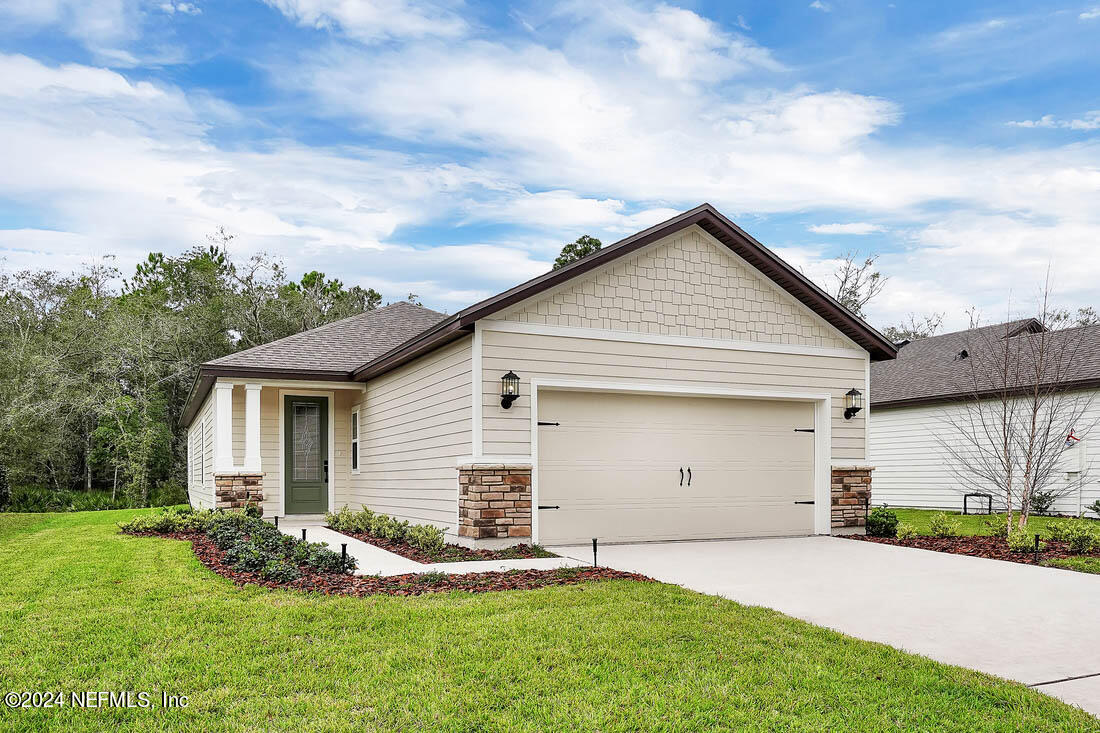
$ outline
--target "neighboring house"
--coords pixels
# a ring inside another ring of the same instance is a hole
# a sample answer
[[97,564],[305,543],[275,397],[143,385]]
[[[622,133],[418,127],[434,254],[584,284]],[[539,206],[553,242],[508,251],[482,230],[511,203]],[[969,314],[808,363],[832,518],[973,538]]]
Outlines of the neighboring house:
[[847,392],[867,392],[870,361],[895,357],[895,346],[707,204],[449,316],[404,301],[203,364],[182,418],[189,429],[189,493],[195,506],[229,506],[247,491],[261,495],[265,515],[307,515],[346,505],[367,507],[408,521],[436,524],[465,544],[552,543],[802,535],[861,527],[870,485],[865,411],[845,417]]
[[[1045,329],[1037,319],[1024,319],[902,343],[895,360],[871,364],[871,405],[875,414],[870,426],[871,458],[876,470],[872,500],[875,505],[961,510],[964,494],[983,487],[967,487],[954,470],[952,457],[943,447],[943,441],[953,439],[968,412],[965,403],[986,392],[976,388],[970,352],[993,339],[1017,339],[1016,348],[1028,349],[1024,340],[1036,338]],[[1061,454],[1065,472],[1059,475],[1053,488],[1069,491],[1054,506],[1057,513],[1080,514],[1082,507],[1100,499],[1100,477],[1096,441],[1087,439],[1087,433],[1100,419],[1100,325],[1045,333],[1048,339],[1072,339],[1073,357],[1058,382],[1073,394],[1082,389],[1083,403],[1091,403],[1075,430],[1077,440]]]

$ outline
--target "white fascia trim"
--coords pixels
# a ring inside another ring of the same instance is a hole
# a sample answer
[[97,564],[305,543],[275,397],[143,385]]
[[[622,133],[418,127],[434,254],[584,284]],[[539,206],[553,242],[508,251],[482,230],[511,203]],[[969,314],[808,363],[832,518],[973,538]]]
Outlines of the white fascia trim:
[[472,430],[471,447],[472,455],[480,455],[483,448],[483,402],[482,339],[483,321],[477,321],[474,325],[474,331],[471,348],[472,396]]
[[[228,379],[220,376],[217,383],[226,382],[233,385],[244,385],[251,384],[266,387],[277,387],[292,390],[332,390],[341,389],[354,390],[362,392],[366,391],[366,384],[361,382],[289,380],[255,379]],[[306,394],[304,391],[298,394]]]
[[532,543],[539,544],[538,477],[538,394],[540,388],[668,395],[785,400],[813,402],[815,409],[815,427],[814,534],[831,535],[831,451],[832,395],[826,392],[774,391],[672,384],[646,384],[546,378],[533,378],[531,382],[530,407],[530,420],[532,519]]
[[660,335],[598,329],[507,321],[485,320],[477,322],[483,330],[526,334],[666,345],[730,350],[861,359],[870,359],[867,351],[833,348],[734,340],[726,340],[667,335]]

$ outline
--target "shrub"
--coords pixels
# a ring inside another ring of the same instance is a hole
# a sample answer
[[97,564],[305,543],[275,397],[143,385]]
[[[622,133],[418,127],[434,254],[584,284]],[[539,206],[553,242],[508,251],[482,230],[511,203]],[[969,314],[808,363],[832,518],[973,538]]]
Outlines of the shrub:
[[69,511],[72,503],[72,495],[66,491],[53,490],[40,487],[19,487],[11,489],[7,512],[35,513]]
[[896,536],[899,539],[906,540],[914,538],[917,534],[916,528],[912,525],[908,523],[901,523],[897,525]]
[[227,548],[224,560],[236,570],[240,571],[257,572],[270,563],[281,559],[274,554],[267,551],[256,543],[249,541],[242,541]]
[[188,503],[188,495],[186,487],[181,483],[174,481],[167,481],[159,484],[150,492],[149,502],[151,506],[174,506]]
[[437,585],[445,581],[447,577],[446,573],[438,571],[432,571],[417,575],[419,581],[427,585]]
[[960,529],[960,525],[959,521],[950,517],[946,513],[942,512],[933,516],[930,521],[929,528],[932,535],[939,538],[947,538],[957,536]]
[[298,567],[284,560],[272,560],[265,565],[260,571],[260,577],[265,580],[281,583],[288,583],[301,577],[301,572]]
[[1034,491],[1030,499],[1030,505],[1031,513],[1039,515],[1046,515],[1050,513],[1058,497],[1056,493],[1052,491],[1040,491]]
[[868,535],[878,537],[896,537],[899,520],[896,514],[884,506],[878,507],[871,511],[867,518],[866,525],[866,531]]
[[987,517],[983,522],[983,526],[985,531],[989,536],[1007,539],[1008,535],[1008,521],[1006,515],[996,515],[994,514]]
[[1096,514],[1100,517],[1100,500],[1096,500],[1091,504],[1084,507],[1085,511],[1090,511]]
[[349,555],[345,559],[342,555],[331,550],[319,543],[305,543],[311,545],[304,564],[319,572],[348,573],[354,570],[356,566],[356,560]]
[[207,535],[219,550],[227,550],[236,545],[244,542],[244,534],[238,524],[228,521],[215,521],[207,531]]
[[128,521],[117,523],[122,532],[135,533],[149,532],[161,534],[167,534],[179,532],[206,532],[210,527],[214,512],[207,510],[196,512],[189,509],[180,510],[170,508],[160,512],[139,515]]
[[[1092,529],[1086,523],[1079,520],[1074,520],[1061,523],[1061,541],[1066,542],[1072,552],[1079,554],[1086,554],[1092,551],[1097,543],[1097,538]],[[1050,538],[1055,539],[1053,532]]]
[[444,531],[432,525],[414,525],[407,530],[407,539],[410,544],[423,550],[430,553],[436,553],[442,551],[444,547]]
[[[1013,528],[1008,535],[1007,541],[1010,551],[1019,553],[1030,552],[1034,550],[1034,533],[1029,532],[1026,528]],[[1040,543],[1040,551],[1045,545]]]

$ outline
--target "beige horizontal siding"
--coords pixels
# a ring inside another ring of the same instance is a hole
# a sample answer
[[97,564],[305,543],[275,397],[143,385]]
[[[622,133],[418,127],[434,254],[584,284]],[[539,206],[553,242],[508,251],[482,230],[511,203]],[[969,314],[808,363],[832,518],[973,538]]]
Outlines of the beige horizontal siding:
[[211,392],[199,409],[188,430],[190,469],[188,473],[188,495],[191,506],[197,508],[212,508],[214,504],[213,477],[213,437],[214,431],[213,408],[213,392]]
[[[973,491],[997,492],[988,486],[973,487],[961,480],[952,469],[953,458],[943,449],[939,438],[949,439],[956,429],[951,422],[951,414],[957,419],[965,414],[963,405],[940,405],[875,409],[871,423],[870,443],[871,463],[876,466],[872,486],[872,502],[876,505],[887,504],[895,506],[961,511],[964,494]],[[1059,513],[1078,514],[1079,499],[1085,506],[1100,498],[1100,440],[1085,438],[1086,469],[1089,480],[1078,496],[1076,488],[1057,502],[1055,508]],[[1086,425],[1095,426],[1100,418],[1100,393],[1077,431],[1084,435]],[[1067,486],[1065,476],[1060,475],[1055,485]]]
[[[851,420],[843,419],[844,395],[852,386],[864,390],[865,360],[857,358],[763,352],[558,336],[550,336],[486,330],[482,332],[483,356],[483,450],[486,455],[530,455],[530,379],[566,378],[576,380],[635,382],[640,385],[669,384],[705,390],[709,388],[831,393],[833,400],[832,431],[832,460],[865,460],[865,421],[862,413]],[[511,369],[521,376],[521,398],[507,411],[499,405],[500,376]]]
[[412,522],[431,523],[454,530],[457,512],[457,457],[471,454],[472,388],[471,338],[466,338],[428,354],[367,383],[365,393],[354,403],[360,408],[360,473],[352,476],[346,502],[354,507],[363,506]]

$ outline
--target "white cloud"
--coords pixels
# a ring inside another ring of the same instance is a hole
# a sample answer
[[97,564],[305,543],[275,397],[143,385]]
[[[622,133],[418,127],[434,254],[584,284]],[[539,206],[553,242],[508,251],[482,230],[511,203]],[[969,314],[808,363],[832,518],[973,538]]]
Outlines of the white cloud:
[[808,230],[814,233],[832,235],[866,235],[886,231],[882,226],[865,222],[854,222],[850,223],[837,223],[809,226]]
[[0,4],[0,20],[16,28],[38,29],[52,26],[58,28],[62,33],[83,43],[97,53],[121,55],[120,45],[137,37],[142,13],[137,0],[8,0]]
[[1087,112],[1082,118],[1066,120],[1059,119],[1049,114],[1035,120],[1010,121],[1005,124],[1009,126],[1023,128],[1055,128],[1082,131],[1088,131],[1100,129],[1100,109]]
[[203,12],[196,4],[188,2],[178,2],[174,1],[164,2],[159,5],[160,9],[170,15],[178,13],[188,15],[199,15]]
[[808,7],[812,9],[818,10],[824,12],[831,12],[832,8],[831,4],[824,2],[821,0],[813,0]]
[[1083,21],[1092,20],[1100,17],[1100,6],[1096,6],[1088,10],[1081,12],[1078,17]]
[[412,3],[405,0],[263,0],[302,26],[341,31],[349,37],[369,44],[391,38],[454,37],[463,34],[467,28],[465,21],[444,5],[436,3]]

